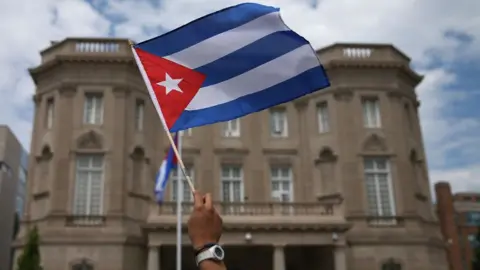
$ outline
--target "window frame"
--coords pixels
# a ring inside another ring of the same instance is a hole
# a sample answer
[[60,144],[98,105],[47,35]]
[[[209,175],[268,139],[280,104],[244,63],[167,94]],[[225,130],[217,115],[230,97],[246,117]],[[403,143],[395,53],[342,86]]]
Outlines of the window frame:
[[[270,110],[270,133],[271,137],[278,138],[284,138],[288,137],[288,117],[286,108],[275,108]],[[277,118],[276,117],[280,117],[284,119],[281,119]],[[277,129],[278,127],[279,131],[277,133]],[[283,120],[283,126],[281,121],[282,121]]]
[[135,130],[138,131],[142,131],[144,130],[145,114],[145,101],[142,99],[136,99],[135,104],[135,112],[134,117],[135,117],[134,121],[135,123]]
[[382,128],[381,114],[380,101],[378,97],[363,97],[362,100],[362,110],[363,124],[365,128]]
[[[284,191],[283,186],[284,183],[288,183],[289,186],[288,191],[289,200],[287,201],[280,200],[279,202],[288,203],[290,203],[294,201],[294,186],[293,188],[294,179],[293,170],[291,166],[283,165],[274,165],[270,166],[270,181],[271,195],[271,199],[275,199],[274,192],[279,192],[282,196]],[[283,168],[288,170],[288,177],[283,177],[282,172]],[[274,187],[274,183],[276,183],[280,186],[278,190],[274,190],[273,185]],[[277,176],[274,176],[273,170],[277,170]]]
[[222,132],[223,137],[240,137],[241,133],[241,129],[240,125],[241,123],[240,118],[235,118],[237,119],[230,120],[223,123],[223,127]]
[[[84,96],[83,119],[83,123],[87,125],[102,125],[104,121],[105,100],[103,94],[99,92],[87,92]],[[88,105],[89,105],[90,99],[92,103],[91,106],[91,112],[89,113]],[[98,109],[99,110],[97,113],[97,103],[100,102],[100,106]],[[98,112],[98,122],[96,122],[97,120],[97,114]]]
[[[388,157],[377,156],[375,157],[364,157],[363,162],[363,168],[365,189],[367,200],[368,211],[369,215],[376,217],[395,217],[397,214],[396,204],[394,190],[392,179],[392,171],[391,162]],[[381,198],[380,177],[381,174],[386,174],[386,178],[388,190],[388,196],[390,212],[392,212],[388,215],[383,214],[383,203]],[[371,212],[372,207],[369,196],[368,187],[370,179],[366,176],[370,174],[374,176],[374,180],[376,208],[376,214]],[[383,160],[385,163],[385,169],[378,168],[378,160]],[[366,164],[368,160],[372,160],[373,168],[367,168]]]
[[[72,210],[73,215],[86,216],[100,216],[104,214],[104,204],[105,196],[104,192],[105,188],[105,157],[100,154],[81,154],[76,156],[75,163],[75,175],[74,192]],[[98,213],[92,213],[92,190],[93,192],[92,183],[94,180],[92,178],[92,173],[97,173],[99,172],[101,173],[99,181],[100,190],[99,193],[100,199],[99,197]],[[80,198],[79,181],[87,181],[85,190],[86,194],[85,205],[84,213],[80,213],[83,211],[77,211],[78,206]],[[80,159],[88,159],[88,166],[84,167],[80,165]],[[99,158],[101,162],[101,166],[94,166],[93,163],[94,158]],[[83,172],[89,173],[87,180],[83,180],[79,175]]]
[[[243,167],[240,165],[232,165],[226,164],[221,166],[220,177],[221,186],[220,187],[220,198],[222,202],[227,203],[240,203],[244,202],[245,193],[244,192],[244,176]],[[233,184],[230,188],[229,186],[229,191],[230,201],[225,201],[224,194],[224,188],[225,182],[232,183],[239,182],[240,184],[240,201],[236,201],[234,200],[235,194]],[[233,176],[233,170],[235,169],[239,169],[239,177],[237,177]],[[229,174],[226,178],[224,175],[224,169],[229,169]]]
[[[182,171],[180,169],[180,176],[182,183],[182,202],[189,202],[187,203],[193,202],[193,195],[190,189],[190,187],[186,178]],[[177,200],[177,192],[178,184],[177,180],[179,179],[177,177],[178,169],[176,168],[171,172],[170,176],[170,180],[172,184],[171,187],[171,201],[176,202]],[[193,184],[194,182],[194,167],[192,166],[186,166],[185,169],[187,174],[190,178]],[[189,196],[187,200],[185,198],[185,194],[189,194]]]
[[327,101],[322,101],[317,104],[317,118],[318,132],[321,134],[330,132],[330,115],[328,103]]
[[55,98],[51,97],[47,99],[46,104],[46,119],[45,125],[47,129],[49,129],[53,128],[54,120],[55,108],[55,104],[54,99]]

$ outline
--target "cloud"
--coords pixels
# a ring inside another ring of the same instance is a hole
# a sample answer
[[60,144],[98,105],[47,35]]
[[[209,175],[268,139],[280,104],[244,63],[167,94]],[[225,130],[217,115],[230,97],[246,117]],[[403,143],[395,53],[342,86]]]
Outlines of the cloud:
[[110,23],[87,3],[79,0],[45,0],[39,1],[19,0],[17,1],[0,1],[0,34],[3,39],[2,50],[0,50],[0,72],[1,76],[0,87],[0,123],[8,124],[19,138],[27,150],[29,150],[33,114],[32,97],[35,87],[27,72],[27,68],[38,65],[40,61],[39,52],[49,46],[50,41],[62,39],[68,36],[101,36],[107,34]]
[[[452,163],[453,156],[458,160],[471,158],[476,155],[470,146],[479,143],[480,133],[478,118],[467,117],[457,118],[449,116],[446,109],[471,96],[467,91],[458,91],[458,74],[450,68],[454,61],[466,60],[480,64],[480,17],[477,12],[480,8],[480,2],[476,1],[462,0],[452,3],[446,0],[425,0],[421,1],[403,0],[384,1],[380,0],[358,1],[340,0],[324,0],[319,2],[316,9],[312,9],[311,1],[285,0],[260,0],[261,3],[280,7],[285,21],[294,30],[306,37],[317,48],[336,42],[369,42],[392,43],[411,57],[417,70],[427,76],[417,90],[421,104],[420,113],[431,171],[431,181],[446,179],[461,170]],[[236,4],[242,1],[221,0],[195,1],[195,7],[190,0],[165,0],[155,7],[149,0],[139,1],[111,0],[103,3],[103,11],[108,16],[124,19],[114,26],[115,35],[129,34],[139,41],[153,35],[148,29],[173,29],[194,19],[219,9]],[[452,181],[454,189],[471,185],[480,175],[465,174],[473,178]],[[477,172],[475,165],[469,167],[462,163],[462,169],[472,173]]]
[[[317,1],[316,8],[312,8],[312,0],[257,0],[261,3],[280,7],[285,21],[289,26],[312,42],[317,48],[336,42],[369,42],[392,43],[412,58],[416,69],[427,77],[417,90],[422,104],[420,112],[431,171],[431,180],[444,180],[454,176],[461,180],[451,180],[455,188],[476,187],[473,181],[480,177],[477,163],[453,161],[452,155],[460,158],[473,157],[480,159],[468,144],[479,142],[475,138],[480,136],[478,117],[454,117],[444,108],[450,108],[470,97],[469,89],[461,89],[459,74],[451,65],[457,61],[468,61],[480,66],[480,1],[458,0],[453,3],[448,0],[366,0],[362,1],[344,0],[327,0]],[[0,84],[0,93],[4,98],[0,99],[0,123],[8,123],[26,146],[30,141],[32,105],[31,98],[34,87],[25,69],[39,64],[39,51],[48,46],[51,40],[59,40],[69,36],[103,36],[110,33],[119,37],[127,37],[138,41],[172,29],[211,12],[244,1],[226,0],[92,0],[86,2],[79,0],[39,0],[0,1],[0,34],[6,41],[0,54],[0,70],[2,77]]]

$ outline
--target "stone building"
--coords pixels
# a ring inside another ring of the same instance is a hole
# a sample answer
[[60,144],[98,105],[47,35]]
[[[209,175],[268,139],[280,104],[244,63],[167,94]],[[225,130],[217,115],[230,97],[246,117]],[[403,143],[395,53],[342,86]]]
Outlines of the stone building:
[[471,270],[474,257],[473,248],[480,246],[476,238],[480,224],[480,193],[468,192],[464,192],[452,193],[450,186],[447,182],[440,182],[435,185],[435,190],[437,201],[437,210],[443,236],[448,245],[447,252],[447,257],[451,270]]
[[[447,270],[444,244],[432,209],[423,144],[417,110],[419,105],[414,89],[423,78],[409,67],[410,59],[392,45],[372,44],[334,44],[317,51],[332,81],[332,87],[295,101],[235,120],[185,131],[183,138],[183,159],[198,189],[212,193],[224,221],[222,243],[225,247],[229,269],[265,270],[326,269],[337,270],[408,269]],[[169,146],[131,54],[128,41],[121,39],[88,39],[70,38],[53,44],[41,53],[42,63],[29,71],[37,87],[34,98],[35,112],[29,179],[29,197],[18,247],[22,245],[28,227],[36,223],[42,238],[41,252],[45,270],[76,269],[81,266],[102,270],[126,269],[173,270],[175,266],[175,181],[170,181],[167,200],[161,207],[154,204],[152,197],[154,175]],[[186,235],[184,236],[184,269],[195,269]],[[191,209],[191,197],[184,184],[184,223]]]

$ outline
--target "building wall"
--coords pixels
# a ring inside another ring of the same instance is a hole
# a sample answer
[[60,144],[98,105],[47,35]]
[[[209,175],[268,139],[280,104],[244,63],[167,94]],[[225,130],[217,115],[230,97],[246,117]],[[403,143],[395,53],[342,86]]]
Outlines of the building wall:
[[435,185],[436,194],[438,202],[437,209],[439,216],[443,236],[449,244],[448,253],[449,262],[452,270],[457,270],[472,269],[473,252],[473,248],[480,244],[476,241],[476,237],[480,223],[480,193],[452,193],[450,186],[447,182],[440,182]]
[[1,219],[0,226],[0,269],[8,269],[10,261],[14,224],[14,217],[16,210],[17,194],[19,170],[22,150],[23,151],[22,147],[17,139],[8,127],[4,126],[0,126],[0,215]]
[[[279,199],[273,192],[271,167],[290,168],[292,191],[286,203],[320,203],[330,197],[340,198],[343,204],[335,210],[334,217],[353,226],[344,239],[348,244],[349,269],[377,269],[391,257],[408,269],[443,270],[445,261],[444,248],[432,210],[426,163],[417,110],[419,105],[414,89],[422,78],[409,68],[409,59],[391,45],[332,45],[317,52],[328,72],[332,87],[300,99],[240,119],[240,137],[224,136],[225,123],[196,128],[184,137],[182,159],[192,170],[196,189],[212,192],[215,201],[225,199],[222,168],[226,166],[242,167],[240,193],[230,192],[238,203],[272,203]],[[159,228],[146,217],[158,215],[152,202],[153,178],[169,146],[133,59],[126,40],[82,40],[68,39],[42,51],[42,65],[29,70],[36,84],[34,121],[28,179],[28,193],[25,217],[29,222],[24,224],[18,243],[19,250],[24,243],[30,224],[38,226],[42,240],[42,256],[46,269],[63,269],[85,257],[101,269],[122,269],[121,261],[122,251],[128,251],[128,262],[145,262],[145,232],[142,228],[146,221],[154,228]],[[102,158],[103,164],[97,168],[102,175],[99,187],[100,209],[79,211],[75,190],[80,190],[81,166],[80,158],[92,155]],[[102,121],[92,124],[85,121],[87,95],[102,96]],[[272,135],[271,123],[274,111],[285,111],[288,136],[278,137]],[[366,126],[364,122],[364,102],[376,99],[380,125]],[[375,164],[376,184],[367,186],[366,160],[387,160],[387,168]],[[330,129],[319,133],[318,109],[325,101],[328,106]],[[93,49],[106,45],[118,45],[118,51],[106,53],[75,49],[90,44]],[[136,129],[136,107],[139,101],[144,102],[143,129]],[[296,217],[278,225],[279,231],[295,225]],[[241,218],[247,229],[258,220],[246,215]],[[62,256],[56,256],[54,247],[63,246]],[[259,230],[260,236],[268,242],[270,235]],[[329,220],[323,218],[318,225],[328,226]],[[263,220],[267,223],[273,217],[266,215]],[[371,58],[366,57],[366,51],[374,52]],[[171,183],[166,198],[171,199]],[[370,189],[380,190],[372,195]],[[123,269],[132,269],[125,263]]]

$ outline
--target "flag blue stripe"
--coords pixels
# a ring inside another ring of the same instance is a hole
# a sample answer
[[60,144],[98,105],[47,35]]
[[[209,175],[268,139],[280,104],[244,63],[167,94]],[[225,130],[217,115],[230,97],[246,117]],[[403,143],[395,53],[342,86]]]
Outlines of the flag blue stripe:
[[[242,25],[250,21],[270,13],[278,11],[280,9],[253,3],[244,3],[221,10],[193,21],[183,26],[165,34],[137,44],[136,47],[158,56],[163,57],[170,55],[192,46],[202,41]],[[159,42],[163,45],[158,46]]]
[[287,102],[329,86],[330,84],[327,76],[322,66],[318,66],[302,73],[288,80],[264,90],[237,99],[230,102],[200,110],[188,111],[184,111],[171,129],[173,132],[186,129],[193,127],[211,124],[216,122],[227,121],[236,118]]
[[[202,87],[213,85],[237,76],[257,67],[308,43],[304,38],[292,31],[282,31],[271,34],[248,45],[211,63],[196,69],[199,72],[206,75],[206,79],[203,84]],[[271,45],[275,43],[275,47]]]

